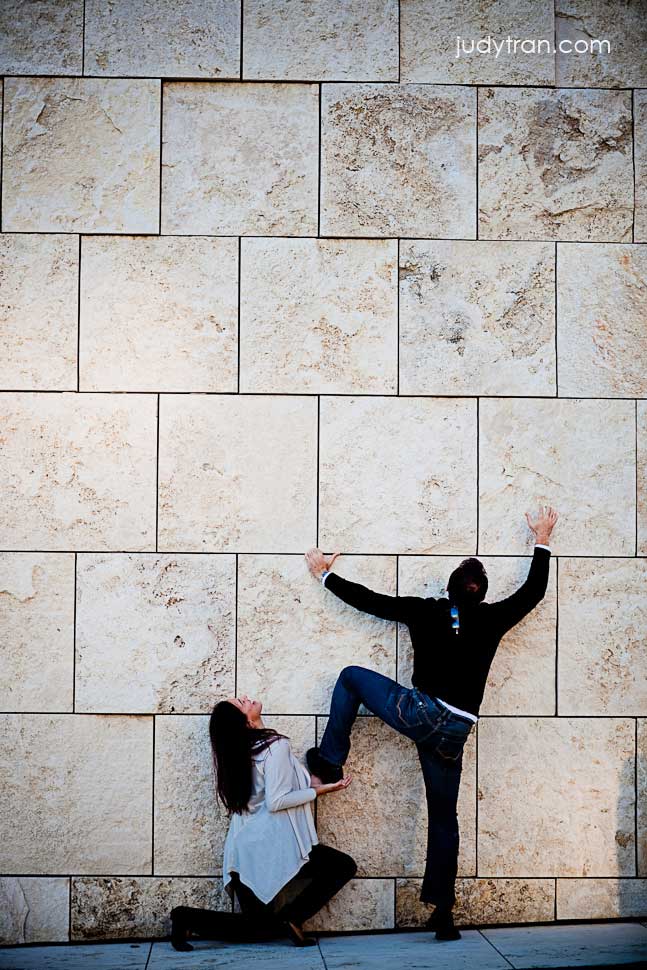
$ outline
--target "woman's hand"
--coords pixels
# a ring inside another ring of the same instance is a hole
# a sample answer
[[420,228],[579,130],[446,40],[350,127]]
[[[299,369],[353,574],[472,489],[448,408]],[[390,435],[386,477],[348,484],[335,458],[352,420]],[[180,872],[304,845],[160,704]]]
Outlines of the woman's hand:
[[336,782],[332,783],[315,785],[313,786],[316,793],[317,797],[327,794],[347,789],[352,780],[352,776],[349,775]]
[[548,544],[552,530],[558,518],[558,514],[551,506],[542,506],[537,519],[534,523],[531,520],[528,512],[525,513],[528,524],[535,535],[535,542],[541,544]]
[[323,552],[317,548],[313,548],[306,552],[305,557],[310,573],[316,578],[320,580],[323,572],[330,569],[335,560],[340,555],[339,551],[330,556],[325,556]]

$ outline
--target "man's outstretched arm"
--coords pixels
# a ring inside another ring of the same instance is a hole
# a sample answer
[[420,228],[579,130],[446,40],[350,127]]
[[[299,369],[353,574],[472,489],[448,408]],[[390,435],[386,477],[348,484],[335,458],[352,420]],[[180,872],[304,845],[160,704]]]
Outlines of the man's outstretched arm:
[[327,557],[318,548],[312,548],[305,555],[309,570],[314,577],[323,581],[324,585],[345,602],[357,609],[384,619],[408,623],[425,598],[406,596],[394,596],[375,592],[360,584],[346,579],[329,571],[339,553]]
[[503,632],[509,630],[538,605],[545,594],[548,582],[551,553],[549,546],[550,536],[559,514],[551,507],[545,507],[540,511],[537,521],[533,523],[526,512],[526,518],[531,529],[535,535],[536,542],[528,576],[520,588],[507,598],[490,605],[490,615]]

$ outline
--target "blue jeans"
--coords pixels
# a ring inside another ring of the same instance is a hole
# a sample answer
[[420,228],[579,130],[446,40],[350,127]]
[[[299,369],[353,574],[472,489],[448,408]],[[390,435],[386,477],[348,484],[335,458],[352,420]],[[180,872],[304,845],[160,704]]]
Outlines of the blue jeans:
[[422,901],[449,908],[455,904],[455,888],[459,843],[459,832],[456,808],[462,767],[463,747],[474,725],[470,719],[453,712],[426,694],[414,688],[406,688],[377,672],[357,666],[348,666],[341,671],[333,692],[329,720],[320,745],[320,756],[335,764],[344,765],[350,750],[350,733],[361,703],[388,725],[413,741],[416,745],[424,779],[428,814],[428,833],[426,862],[420,897]]

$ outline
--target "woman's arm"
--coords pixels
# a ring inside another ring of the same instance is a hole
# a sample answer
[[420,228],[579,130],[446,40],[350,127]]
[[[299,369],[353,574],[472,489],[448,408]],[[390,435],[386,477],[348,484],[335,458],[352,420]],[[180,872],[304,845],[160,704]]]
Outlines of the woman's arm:
[[265,761],[265,802],[269,812],[277,812],[313,801],[316,797],[316,792],[314,788],[294,789],[294,771],[290,757],[290,746],[287,739],[282,738],[270,744]]

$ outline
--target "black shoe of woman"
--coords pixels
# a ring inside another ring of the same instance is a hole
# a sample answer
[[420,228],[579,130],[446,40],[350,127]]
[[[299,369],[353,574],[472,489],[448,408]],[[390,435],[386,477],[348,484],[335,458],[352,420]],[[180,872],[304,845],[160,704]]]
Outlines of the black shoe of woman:
[[171,910],[171,919],[172,923],[171,936],[171,943],[174,949],[178,951],[185,952],[191,951],[195,948],[187,942],[188,931],[187,920],[187,908],[180,906]]
[[315,937],[305,935],[298,925],[285,920],[284,925],[286,933],[295,946],[301,947],[318,945]]

